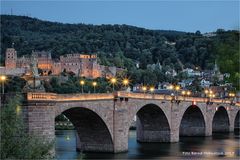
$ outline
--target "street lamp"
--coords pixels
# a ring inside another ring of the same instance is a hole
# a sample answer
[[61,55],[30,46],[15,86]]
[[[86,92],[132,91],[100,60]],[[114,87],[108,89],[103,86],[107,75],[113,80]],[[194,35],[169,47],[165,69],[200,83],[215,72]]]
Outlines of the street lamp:
[[173,84],[172,86],[171,84],[169,87],[170,90],[173,90],[174,88]]
[[186,91],[183,90],[181,93],[184,97],[186,95]]
[[142,89],[145,95],[145,91],[146,93],[147,87],[146,86],[143,86]]
[[92,84],[94,88],[94,94],[96,92],[95,87],[96,89],[97,84],[98,83],[94,81]]
[[176,86],[175,89],[175,90],[179,91],[177,90],[180,90],[180,86]]
[[125,78],[125,80],[124,78],[122,82],[125,87],[129,84],[129,80]]
[[2,86],[2,94],[4,94],[4,84],[7,78],[5,75],[2,75],[0,78]]
[[233,99],[231,99],[231,104],[235,103],[232,101],[234,101],[235,93],[229,93],[229,97]]
[[81,80],[80,83],[82,87],[82,94],[83,92],[83,87],[85,83],[85,81],[83,80]]
[[112,89],[114,92],[114,87],[117,81],[117,80],[114,76],[113,79],[112,77],[110,81],[113,87],[113,89]]
[[176,97],[178,100],[178,91],[180,90],[180,86],[176,85],[178,86],[175,86],[176,94],[177,97]]
[[154,93],[155,89],[154,87],[150,87],[150,92],[153,93]]
[[205,96],[206,98],[209,92],[209,90],[205,89],[204,92],[205,94]]
[[188,95],[186,96],[188,96],[192,95],[191,94],[190,90],[189,92],[188,90],[186,94]]

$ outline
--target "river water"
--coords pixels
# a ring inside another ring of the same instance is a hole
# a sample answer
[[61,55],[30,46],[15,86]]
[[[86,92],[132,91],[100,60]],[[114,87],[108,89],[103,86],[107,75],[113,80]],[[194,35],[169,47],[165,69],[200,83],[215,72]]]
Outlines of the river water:
[[75,130],[56,130],[56,147],[55,145],[57,159],[79,159],[83,157],[83,159],[168,159],[172,160],[177,159],[240,159],[240,150],[239,145],[240,136],[233,133],[215,134],[209,137],[181,137],[179,143],[138,143],[136,140],[136,131],[130,129],[129,140],[129,147],[128,152],[116,154],[106,153],[86,153],[82,154],[76,151],[76,143]]

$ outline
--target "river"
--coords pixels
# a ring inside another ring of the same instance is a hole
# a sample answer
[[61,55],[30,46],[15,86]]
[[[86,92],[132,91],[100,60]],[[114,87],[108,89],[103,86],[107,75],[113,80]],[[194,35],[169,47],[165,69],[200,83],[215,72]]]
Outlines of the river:
[[180,141],[177,143],[138,143],[136,140],[136,131],[130,129],[129,140],[129,147],[128,152],[116,154],[106,153],[86,153],[82,154],[76,151],[76,143],[75,130],[56,130],[56,144],[55,148],[56,152],[56,159],[80,159],[81,156],[85,159],[167,159],[172,159],[170,160],[179,159],[240,159],[240,153],[239,142],[240,136],[233,133],[215,134],[209,137],[180,137]]

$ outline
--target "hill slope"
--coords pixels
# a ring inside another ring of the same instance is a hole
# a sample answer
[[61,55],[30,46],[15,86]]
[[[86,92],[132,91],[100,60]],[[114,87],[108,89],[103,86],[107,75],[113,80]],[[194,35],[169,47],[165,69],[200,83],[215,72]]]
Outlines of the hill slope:
[[[146,70],[147,64],[156,63],[158,60],[166,69],[173,68],[177,70],[181,70],[182,64],[186,67],[194,67],[198,66],[202,69],[211,69],[217,58],[221,71],[232,73],[234,76],[238,71],[239,62],[236,60],[239,56],[239,32],[235,31],[218,31],[217,36],[211,37],[207,37],[198,32],[194,33],[189,33],[174,31],[151,30],[127,25],[96,25],[74,24],[66,24],[54,22],[50,22],[28,17],[20,16],[1,15],[1,58],[3,63],[5,49],[10,46],[14,41],[14,45],[19,55],[30,54],[32,50],[48,50],[52,52],[53,57],[58,57],[64,54],[77,52],[82,53],[97,53],[102,64],[107,65],[114,65],[127,68],[134,73],[135,69],[135,62],[139,60],[141,69]],[[228,60],[226,67],[225,60]]]

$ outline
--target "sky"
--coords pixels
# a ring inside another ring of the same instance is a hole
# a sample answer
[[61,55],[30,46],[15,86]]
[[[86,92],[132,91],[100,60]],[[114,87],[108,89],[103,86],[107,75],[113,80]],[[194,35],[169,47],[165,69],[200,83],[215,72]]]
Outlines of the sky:
[[34,0],[1,0],[1,14],[25,15],[44,20],[54,21],[55,22],[70,23],[101,24],[126,24],[150,29],[167,30],[172,30],[192,32],[199,30],[203,33],[215,31],[219,28],[227,30],[235,29],[239,29],[239,0],[231,0],[219,1],[215,0],[211,1],[201,0],[202,1],[194,0],[172,0],[166,1],[156,0],[152,1],[140,0],[133,0],[129,1],[125,0],[119,1],[112,0],[104,1],[96,1],[90,0],[86,1],[78,0],[72,0],[68,1],[64,0],[44,0],[40,1]]

